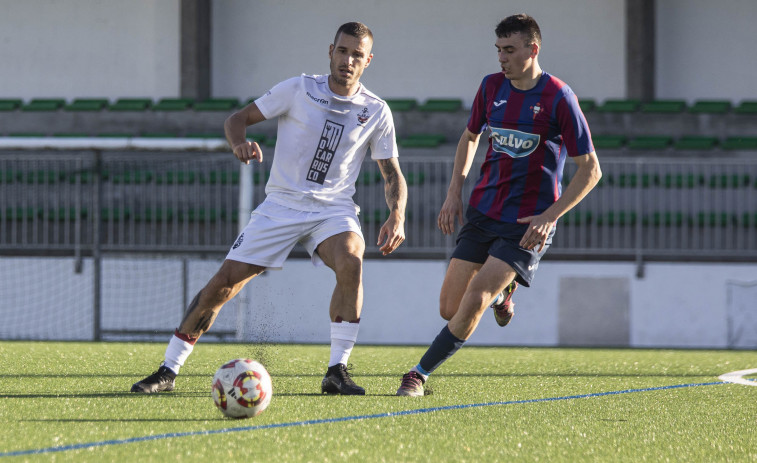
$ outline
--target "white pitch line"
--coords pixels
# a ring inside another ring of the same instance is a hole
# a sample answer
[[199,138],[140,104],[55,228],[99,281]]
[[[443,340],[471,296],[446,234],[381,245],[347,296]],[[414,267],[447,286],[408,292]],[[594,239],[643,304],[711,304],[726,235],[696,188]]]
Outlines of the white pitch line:
[[751,386],[757,386],[757,381],[746,379],[742,376],[753,374],[757,374],[757,368],[751,369],[729,372],[719,376],[719,379],[725,382],[734,383]]

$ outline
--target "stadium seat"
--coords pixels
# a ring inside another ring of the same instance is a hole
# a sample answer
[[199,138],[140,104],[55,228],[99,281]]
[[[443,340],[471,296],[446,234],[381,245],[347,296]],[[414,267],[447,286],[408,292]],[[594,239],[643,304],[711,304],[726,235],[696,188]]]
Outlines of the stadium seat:
[[681,212],[662,211],[652,212],[651,216],[645,216],[642,220],[643,225],[647,226],[651,225],[655,227],[664,226],[668,227],[673,226],[681,226],[688,220],[687,215]]
[[399,146],[406,148],[434,148],[446,142],[446,137],[441,134],[413,134],[400,139],[398,142]]
[[578,100],[580,108],[584,113],[593,111],[596,107],[597,106],[595,100],[591,99],[580,99]]
[[617,226],[636,225],[637,215],[635,211],[611,211],[604,215],[599,215],[597,218],[597,225]]
[[377,183],[381,181],[381,176],[380,172],[370,173],[372,172],[362,172],[362,173],[358,180],[358,185],[372,185]]
[[23,103],[23,99],[0,99],[0,111],[13,111],[21,107]]
[[152,99],[146,98],[119,98],[112,104],[108,108],[108,110],[115,111],[143,111],[149,109],[153,103]]
[[110,175],[109,178],[114,184],[139,184],[150,183],[153,179],[155,175],[153,172],[145,171],[124,171],[126,172],[117,173]]
[[425,172],[406,172],[405,175],[407,185],[410,186],[422,185],[425,181]]
[[715,174],[710,176],[709,181],[709,188],[739,188],[748,186],[750,182],[750,177],[746,174],[741,175],[737,174]]
[[725,114],[731,110],[731,105],[730,101],[724,100],[698,100],[688,109],[692,113],[702,113]]
[[118,222],[124,220],[128,220],[132,214],[130,208],[123,208],[115,207],[111,208],[107,207],[103,207],[100,211],[101,211],[101,215],[100,219],[103,221]]
[[46,134],[41,132],[13,132],[8,134],[9,137],[35,138],[41,138],[46,136]]
[[108,106],[109,102],[107,99],[99,98],[76,98],[71,103],[64,106],[64,109],[68,111],[99,111],[103,109]]
[[406,99],[389,99],[385,100],[392,112],[402,112],[409,111],[415,109],[417,105],[417,100],[408,98]]
[[676,150],[706,150],[714,148],[717,144],[719,140],[715,137],[699,136],[683,136],[675,141],[673,145]]
[[417,109],[424,112],[454,112],[462,109],[462,99],[428,99],[426,102],[418,106]]
[[686,102],[682,100],[657,100],[641,104],[641,112],[648,113],[676,113],[683,112],[686,108]]
[[672,142],[672,138],[668,136],[640,136],[632,139],[628,142],[628,148],[635,150],[663,150],[668,148]]
[[277,137],[276,136],[272,136],[270,137],[266,137],[263,143],[264,147],[274,148],[276,144]]
[[212,98],[198,102],[193,105],[193,109],[197,111],[229,111],[237,108],[239,104],[239,100],[235,98]]
[[152,108],[153,110],[158,111],[183,111],[189,109],[194,103],[194,99],[190,98],[163,98],[156,103]]
[[24,111],[56,111],[62,108],[66,104],[66,100],[61,98],[45,99],[32,99],[26,104],[20,108]]
[[620,149],[624,147],[626,142],[626,137],[621,135],[593,135],[592,139],[595,149]]
[[734,112],[741,114],[757,114],[757,101],[753,100],[746,100],[741,102],[738,106],[734,108]]
[[684,176],[683,174],[666,174],[663,180],[663,186],[666,188],[693,188],[697,186],[701,186],[705,184],[705,177],[702,175],[689,174]]
[[596,107],[596,110],[600,112],[617,113],[621,113],[634,112],[638,110],[640,103],[639,99],[609,99],[604,101],[604,103]]
[[757,150],[757,137],[751,136],[740,136],[738,137],[728,137],[721,145],[724,150]]
[[166,171],[168,172],[156,173],[155,176],[155,182],[158,184],[166,184],[170,185],[177,184],[194,184],[197,179],[197,173],[193,171]]
[[134,218],[136,221],[155,222],[163,222],[172,220],[174,216],[174,212],[172,208],[163,208],[159,207],[155,208],[148,207],[142,211],[134,214]]

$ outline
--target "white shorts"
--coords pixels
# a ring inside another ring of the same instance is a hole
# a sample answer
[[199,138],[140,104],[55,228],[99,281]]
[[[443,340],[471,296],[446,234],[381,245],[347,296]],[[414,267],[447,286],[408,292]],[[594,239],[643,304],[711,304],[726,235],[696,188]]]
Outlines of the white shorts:
[[226,259],[262,266],[271,269],[280,269],[294,247],[297,243],[302,244],[310,255],[314,266],[325,265],[316,252],[317,245],[330,237],[350,230],[363,238],[356,211],[341,207],[314,212],[291,209],[265,199],[252,213],[250,220],[236,240],[227,255]]

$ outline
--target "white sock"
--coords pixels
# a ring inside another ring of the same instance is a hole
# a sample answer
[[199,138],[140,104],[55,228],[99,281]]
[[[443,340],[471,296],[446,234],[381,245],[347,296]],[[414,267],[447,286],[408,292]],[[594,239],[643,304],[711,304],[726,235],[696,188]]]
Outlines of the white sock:
[[175,335],[171,339],[166,349],[165,358],[163,365],[170,369],[175,373],[178,374],[180,369],[184,364],[186,360],[193,350],[194,344],[181,339]]
[[337,322],[331,322],[331,345],[330,358],[328,366],[330,367],[340,363],[346,365],[351,352],[356,341],[359,328],[359,323]]

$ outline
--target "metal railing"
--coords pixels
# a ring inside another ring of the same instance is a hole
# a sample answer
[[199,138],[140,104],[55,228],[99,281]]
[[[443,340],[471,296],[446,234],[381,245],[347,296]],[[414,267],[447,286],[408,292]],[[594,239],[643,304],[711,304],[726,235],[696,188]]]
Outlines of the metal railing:
[[[0,152],[0,255],[90,255],[95,248],[100,252],[225,252],[236,237],[239,224],[240,164],[227,152],[173,152],[116,150],[42,151],[8,151]],[[602,159],[603,181],[582,203],[560,220],[549,256],[553,258],[613,258],[627,260],[757,260],[757,160],[733,159],[657,159],[646,157],[627,159]],[[409,189],[406,229],[407,241],[395,252],[398,258],[445,258],[454,245],[454,239],[441,234],[436,226],[436,218],[447,191],[453,161],[451,157],[405,156],[400,161]],[[354,197],[360,208],[368,255],[377,254],[377,233],[387,214],[382,177],[375,162],[366,159]],[[270,155],[263,164],[254,164],[252,193],[255,206],[264,196],[264,188],[271,161]],[[478,163],[473,168],[464,193],[466,198],[478,173]],[[566,163],[566,180],[575,172],[570,159]]]

